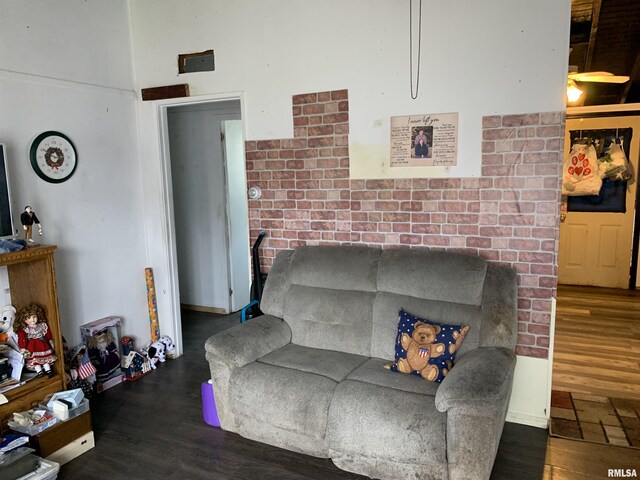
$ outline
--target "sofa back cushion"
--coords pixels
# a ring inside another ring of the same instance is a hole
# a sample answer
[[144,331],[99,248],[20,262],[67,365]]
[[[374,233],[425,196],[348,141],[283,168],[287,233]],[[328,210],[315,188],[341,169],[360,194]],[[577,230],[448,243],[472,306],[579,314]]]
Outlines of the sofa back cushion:
[[480,257],[450,252],[401,249],[390,249],[383,252],[379,261],[377,288],[379,292],[375,303],[372,330],[372,356],[387,359],[394,359],[394,341],[397,329],[399,309],[403,309],[412,314],[439,323],[454,325],[468,325],[470,329],[457,355],[478,347],[480,340],[480,329],[482,321],[482,304],[484,285],[487,268],[486,260]]
[[517,286],[513,269],[498,267],[487,269],[486,261],[480,257],[450,252],[402,249],[383,250],[354,246],[303,247],[280,253],[271,268],[261,303],[262,312],[287,320],[292,332],[292,342],[303,346],[341,351],[392,360],[394,356],[394,345],[400,309],[435,322],[471,326],[457,355],[480,347],[491,346],[514,348],[517,336]]
[[291,328],[292,334],[292,343],[308,347],[342,351],[360,355],[370,355],[373,308],[376,295],[377,267],[381,251],[364,247],[319,246],[321,247],[302,247],[296,250],[291,257],[288,269],[289,287],[284,300],[284,318]]
[[260,303],[260,308],[263,313],[280,318],[284,318],[284,308],[285,298],[290,285],[289,278],[289,269],[291,258],[294,252],[293,250],[287,250],[279,253],[275,259],[273,264],[269,272]]
[[482,316],[481,307],[477,306],[443,302],[384,292],[379,292],[374,305],[372,332],[371,356],[388,360],[393,360],[395,355],[395,343],[400,309],[412,314],[438,323],[454,325],[468,325],[470,328],[457,354],[461,355],[468,351],[478,348],[480,339],[480,327]]
[[401,249],[389,249],[382,253],[379,264],[377,287],[378,291],[410,296],[423,299],[468,305],[481,305],[484,283],[487,267],[486,259],[476,256],[450,252]]

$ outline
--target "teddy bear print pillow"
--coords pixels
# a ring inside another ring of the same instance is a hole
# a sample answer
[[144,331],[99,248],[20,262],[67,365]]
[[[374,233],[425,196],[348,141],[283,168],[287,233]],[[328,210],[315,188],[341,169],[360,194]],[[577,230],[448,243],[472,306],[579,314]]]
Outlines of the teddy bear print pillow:
[[384,366],[392,371],[416,375],[430,381],[441,382],[453,366],[455,356],[469,328],[468,326],[449,325],[432,322],[400,310],[398,328],[395,347],[395,361]]

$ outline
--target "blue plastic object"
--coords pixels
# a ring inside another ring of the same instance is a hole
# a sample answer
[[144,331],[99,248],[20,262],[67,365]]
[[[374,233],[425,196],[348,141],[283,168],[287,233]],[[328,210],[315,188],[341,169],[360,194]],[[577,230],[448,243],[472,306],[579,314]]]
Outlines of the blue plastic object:
[[259,301],[257,300],[253,300],[248,304],[244,307],[242,308],[241,313],[241,323],[242,323],[246,322],[247,318],[247,311],[254,306],[259,306]]

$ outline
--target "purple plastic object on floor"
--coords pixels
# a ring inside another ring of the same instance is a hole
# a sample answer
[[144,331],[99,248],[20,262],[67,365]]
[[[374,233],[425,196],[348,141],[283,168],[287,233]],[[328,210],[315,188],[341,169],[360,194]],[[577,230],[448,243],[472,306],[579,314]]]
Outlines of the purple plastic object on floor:
[[213,387],[211,379],[207,382],[203,382],[201,386],[202,397],[203,415],[204,421],[209,425],[216,427],[220,427],[220,423],[218,418],[213,391]]

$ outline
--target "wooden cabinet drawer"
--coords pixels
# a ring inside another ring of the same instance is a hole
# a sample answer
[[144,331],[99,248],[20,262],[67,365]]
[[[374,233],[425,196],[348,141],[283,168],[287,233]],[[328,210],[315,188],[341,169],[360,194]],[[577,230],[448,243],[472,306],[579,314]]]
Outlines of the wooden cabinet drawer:
[[37,451],[39,456],[45,458],[69,444],[75,440],[92,431],[91,411],[88,411],[68,421],[59,423],[30,438],[31,446]]

